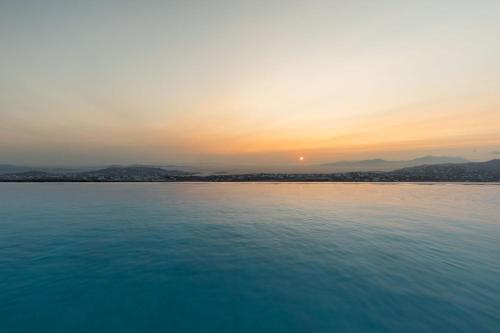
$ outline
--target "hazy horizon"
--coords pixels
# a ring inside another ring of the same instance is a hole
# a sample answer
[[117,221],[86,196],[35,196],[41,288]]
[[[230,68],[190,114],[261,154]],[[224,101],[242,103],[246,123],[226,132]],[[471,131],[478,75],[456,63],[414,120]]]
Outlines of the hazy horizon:
[[[77,170],[96,169],[111,167],[130,167],[134,166],[155,167],[184,170],[188,171],[213,172],[225,171],[230,172],[242,171],[243,172],[289,172],[299,171],[308,172],[326,172],[330,170],[333,172],[368,170],[373,164],[370,162],[384,162],[391,163],[395,166],[393,169],[403,168],[404,163],[432,159],[432,164],[451,163],[486,162],[500,158],[500,156],[483,159],[472,160],[457,156],[441,156],[427,155],[425,156],[417,156],[413,158],[396,160],[392,159],[383,159],[376,157],[359,160],[355,159],[351,160],[333,160],[326,162],[316,163],[297,161],[286,163],[249,163],[211,162],[182,162],[176,163],[139,161],[128,163],[79,164],[17,164],[0,161],[0,166],[27,167],[27,168],[60,169],[73,169]],[[382,171],[390,170],[392,169],[388,166],[379,170]],[[424,161],[413,165],[421,165],[426,164]],[[440,159],[447,160],[443,162],[438,162]]]
[[300,1],[110,1],[54,1],[0,2],[0,41],[2,45],[0,88],[0,164],[71,166],[85,165],[144,164],[311,165],[338,161],[371,159],[406,160],[426,155],[462,157],[473,161],[500,158],[500,2],[496,1]]

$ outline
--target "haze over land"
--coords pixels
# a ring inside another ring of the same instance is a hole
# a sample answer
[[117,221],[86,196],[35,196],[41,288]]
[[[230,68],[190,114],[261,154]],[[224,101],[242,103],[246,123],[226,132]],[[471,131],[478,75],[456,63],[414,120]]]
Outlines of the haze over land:
[[323,173],[342,172],[365,171],[391,171],[407,167],[452,163],[462,163],[469,162],[465,159],[457,157],[433,156],[425,156],[411,160],[391,161],[380,159],[376,159],[357,161],[343,161],[331,163],[319,164],[310,164],[300,163],[284,165],[243,165],[213,164],[207,163],[203,164],[181,165],[147,165],[143,164],[123,165],[97,166],[84,166],[72,167],[24,165],[0,164],[0,174],[10,174],[37,171],[59,174],[82,172],[90,172],[106,168],[123,167],[127,168],[132,167],[160,168],[166,170],[187,172],[200,175],[221,174],[235,174],[268,172],[275,173]]
[[[270,182],[398,182],[477,182],[500,183],[500,158],[485,162],[446,163],[412,166],[391,171],[366,171],[334,172],[330,171],[316,172],[299,170],[264,172],[260,171],[254,172],[217,172],[209,173],[193,172],[150,166],[113,166],[97,170],[79,171],[34,170],[15,173],[0,174],[0,182]],[[425,157],[426,160],[437,160],[437,158]],[[407,165],[412,165],[412,161],[407,161]]]
[[79,1],[1,1],[0,6],[0,42],[2,46],[0,86],[0,163],[23,165],[77,166],[145,163],[156,165],[168,164],[242,167],[270,169],[280,166],[300,170],[340,161],[383,159],[391,161],[409,160],[422,156],[460,156],[473,162],[498,158],[500,146],[500,2],[496,0],[464,1],[340,1],[322,0],[300,1],[194,1]]

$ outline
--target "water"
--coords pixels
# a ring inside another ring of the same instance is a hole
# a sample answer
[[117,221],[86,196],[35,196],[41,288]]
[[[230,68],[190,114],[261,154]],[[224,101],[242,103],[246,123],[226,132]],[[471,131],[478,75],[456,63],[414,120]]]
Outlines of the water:
[[327,184],[150,183],[114,184],[4,184],[0,185],[0,332],[366,332],[500,332],[500,185]]

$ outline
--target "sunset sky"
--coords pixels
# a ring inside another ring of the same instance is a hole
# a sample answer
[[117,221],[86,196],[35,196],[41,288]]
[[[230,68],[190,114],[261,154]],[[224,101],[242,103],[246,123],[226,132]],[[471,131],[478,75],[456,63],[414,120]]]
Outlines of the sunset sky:
[[500,0],[410,1],[261,0],[181,1],[0,1],[0,163],[63,165],[122,163],[199,163],[284,164],[295,163],[304,155],[304,163],[320,163],[340,160],[377,158],[404,159],[427,155],[461,156],[473,160],[500,158]]

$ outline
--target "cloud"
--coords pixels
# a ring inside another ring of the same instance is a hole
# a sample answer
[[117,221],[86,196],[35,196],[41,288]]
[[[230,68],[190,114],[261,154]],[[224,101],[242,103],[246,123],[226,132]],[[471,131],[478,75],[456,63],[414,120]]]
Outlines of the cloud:
[[491,154],[496,155],[500,155],[500,150],[496,150],[498,151],[492,151]]

